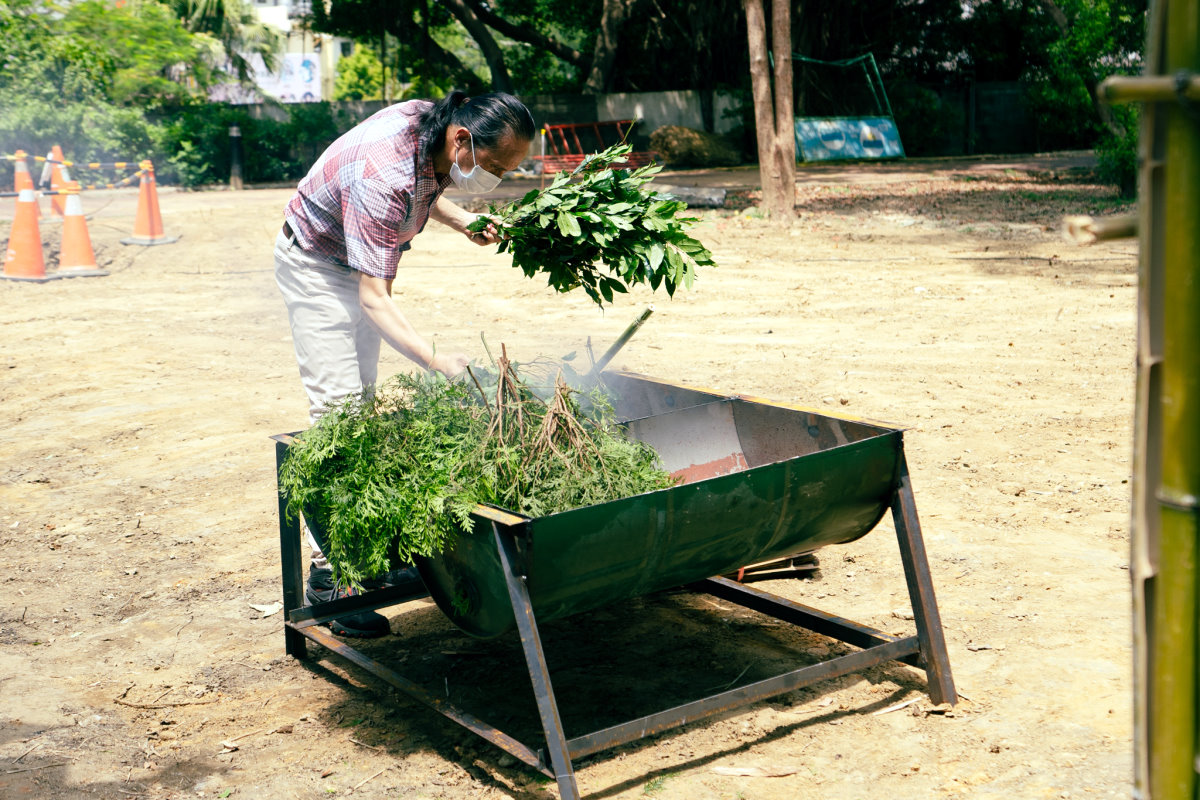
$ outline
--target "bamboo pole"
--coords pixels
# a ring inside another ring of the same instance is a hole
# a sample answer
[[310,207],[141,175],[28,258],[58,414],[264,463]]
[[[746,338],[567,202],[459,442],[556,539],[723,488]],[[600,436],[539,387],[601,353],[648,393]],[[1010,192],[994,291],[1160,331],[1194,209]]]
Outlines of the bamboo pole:
[[[1196,792],[1197,612],[1196,603],[1197,511],[1200,494],[1200,330],[1200,287],[1197,255],[1200,251],[1200,141],[1195,122],[1178,103],[1162,106],[1165,158],[1163,206],[1153,205],[1153,214],[1163,220],[1163,356],[1161,409],[1163,442],[1161,483],[1158,494],[1160,519],[1159,566],[1151,613],[1150,761],[1151,788],[1154,798],[1194,800]],[[1164,66],[1169,74],[1200,67],[1197,39],[1200,32],[1200,2],[1169,0],[1167,10]]]
[[1141,77],[1123,76],[1113,76],[1104,80],[1098,88],[1098,93],[1105,102],[1112,103],[1139,102],[1174,102],[1181,98],[1192,101],[1200,101],[1200,77],[1186,74],[1182,77],[1170,76]]
[[[1200,315],[1194,311],[1200,307],[1200,130],[1187,103],[1193,75],[1200,66],[1200,4],[1193,0],[1160,0],[1151,5],[1146,54],[1146,76],[1107,92],[1109,99],[1145,101],[1140,140],[1140,234],[1137,410],[1135,424],[1135,473],[1131,567],[1134,595],[1135,685],[1135,795],[1146,800],[1197,800],[1197,647],[1198,643],[1197,572],[1200,496]],[[1163,76],[1174,76],[1178,94],[1163,95]]]

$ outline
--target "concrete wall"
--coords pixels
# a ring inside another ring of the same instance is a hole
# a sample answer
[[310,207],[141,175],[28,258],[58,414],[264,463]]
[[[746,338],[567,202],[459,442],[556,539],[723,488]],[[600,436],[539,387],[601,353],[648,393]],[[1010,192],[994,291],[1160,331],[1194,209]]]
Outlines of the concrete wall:
[[[634,129],[632,140],[636,149],[647,149],[650,134],[663,125],[674,125],[725,133],[736,127],[739,121],[735,114],[731,116],[725,112],[740,109],[740,99],[734,94],[690,91],[619,93],[600,95],[547,95],[523,96],[522,100],[529,107],[537,125],[633,119],[642,120]],[[595,138],[590,136],[585,146],[590,146]]]
[[[733,130],[740,122],[737,112],[741,105],[740,97],[733,94],[690,91],[627,93],[600,95],[528,95],[520,97],[529,109],[538,128],[545,124],[582,123],[636,118],[643,121],[633,129],[632,143],[637,150],[648,150],[650,133],[664,125],[675,125],[724,133]],[[367,101],[340,101],[332,104],[337,119],[345,121],[347,128],[365,119],[386,105],[382,100]],[[287,109],[265,104],[246,106],[251,117],[287,120]],[[588,131],[579,135],[585,149],[596,147],[595,136]],[[534,138],[529,151],[530,158],[541,153],[541,138]]]

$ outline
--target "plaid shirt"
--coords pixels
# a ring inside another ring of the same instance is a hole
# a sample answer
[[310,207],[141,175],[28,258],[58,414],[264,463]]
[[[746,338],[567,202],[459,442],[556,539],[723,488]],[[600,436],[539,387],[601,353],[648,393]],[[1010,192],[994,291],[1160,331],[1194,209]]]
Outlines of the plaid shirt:
[[423,229],[432,207],[450,181],[448,176],[437,179],[432,164],[421,155],[425,141],[418,136],[419,115],[432,105],[427,101],[410,101],[384,108],[339,138],[322,155],[300,183],[284,214],[302,250],[379,278],[394,279],[401,254],[410,248],[410,240]]

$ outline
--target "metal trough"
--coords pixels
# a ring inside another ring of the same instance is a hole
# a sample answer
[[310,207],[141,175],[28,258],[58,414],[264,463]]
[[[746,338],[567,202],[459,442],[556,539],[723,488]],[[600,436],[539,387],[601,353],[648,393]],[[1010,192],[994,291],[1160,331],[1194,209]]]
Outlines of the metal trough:
[[[487,532],[494,520],[514,533],[534,611],[542,622],[733,571],[745,566],[853,540],[869,533],[888,509],[898,476],[902,439],[900,431],[742,398],[729,398],[625,374],[606,378],[620,400],[616,411],[633,437],[656,447],[667,469],[684,480],[678,487],[533,519],[481,512],[475,519],[477,531]],[[516,626],[503,567],[490,535],[461,535],[453,551],[417,562],[422,576],[438,607],[463,630],[478,637],[497,636]]]
[[[474,515],[474,532],[461,535],[452,551],[417,563],[425,584],[440,609],[463,630],[477,637],[496,637],[516,627],[520,635],[545,735],[543,748],[521,743],[339,641],[317,624],[354,610],[385,607],[414,598],[389,589],[303,608],[298,524],[283,514],[286,497],[279,497],[287,651],[304,658],[306,637],[358,665],[557,780],[562,798],[579,798],[572,762],[583,756],[823,680],[897,659],[926,671],[932,701],[955,703],[955,694],[904,457],[900,429],[741,396],[726,396],[626,373],[605,373],[604,379],[619,399],[616,411],[634,437],[656,446],[667,468],[683,478],[677,487],[534,519],[481,505]],[[683,584],[863,649],[572,739],[563,730],[536,624]],[[918,635],[900,638],[716,576],[745,566],[856,539],[871,531],[890,508],[893,514]],[[278,437],[277,458],[283,459],[290,437]]]

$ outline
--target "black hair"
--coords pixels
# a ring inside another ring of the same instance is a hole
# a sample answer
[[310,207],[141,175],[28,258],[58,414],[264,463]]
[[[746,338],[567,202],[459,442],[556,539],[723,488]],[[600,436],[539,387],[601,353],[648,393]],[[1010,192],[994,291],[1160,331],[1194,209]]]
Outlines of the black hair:
[[448,125],[453,124],[464,126],[470,132],[477,148],[490,149],[499,145],[507,136],[512,135],[520,139],[533,140],[536,130],[531,113],[519,99],[509,93],[495,92],[469,97],[461,91],[452,91],[436,103],[422,115],[419,125],[421,138],[425,144],[425,157],[430,160],[444,147]]

